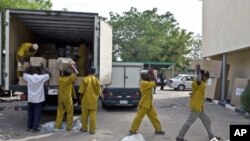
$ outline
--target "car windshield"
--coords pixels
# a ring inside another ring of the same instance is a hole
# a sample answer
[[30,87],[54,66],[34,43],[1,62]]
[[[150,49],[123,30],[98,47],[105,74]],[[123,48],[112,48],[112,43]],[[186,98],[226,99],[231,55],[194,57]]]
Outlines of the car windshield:
[[177,75],[179,76],[175,76],[174,79],[178,79],[182,77],[182,75]]

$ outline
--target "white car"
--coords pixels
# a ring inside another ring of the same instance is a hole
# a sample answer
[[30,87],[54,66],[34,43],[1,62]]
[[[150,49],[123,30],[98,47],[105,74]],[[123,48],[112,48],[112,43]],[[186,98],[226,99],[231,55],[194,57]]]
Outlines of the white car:
[[190,91],[192,88],[192,82],[196,77],[196,75],[184,74],[179,74],[179,75],[175,77],[170,79],[168,83],[169,87],[174,88],[174,90],[179,90],[181,91],[189,89]]

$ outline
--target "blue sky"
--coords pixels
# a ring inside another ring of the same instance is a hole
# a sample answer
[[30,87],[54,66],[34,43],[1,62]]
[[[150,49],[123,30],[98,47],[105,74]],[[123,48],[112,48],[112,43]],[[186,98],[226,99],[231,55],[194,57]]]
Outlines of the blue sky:
[[174,14],[174,16],[179,23],[181,28],[182,28],[200,35],[202,34],[202,2],[199,0],[51,0],[53,4],[52,10],[61,10],[64,8],[68,8],[69,11],[73,11],[90,12],[99,13],[99,15],[105,17],[109,18],[109,12],[113,11],[113,12],[117,13],[122,14],[122,12],[130,10],[131,7],[135,7],[140,11],[156,8],[158,9],[158,13],[161,14],[165,13],[169,11]]

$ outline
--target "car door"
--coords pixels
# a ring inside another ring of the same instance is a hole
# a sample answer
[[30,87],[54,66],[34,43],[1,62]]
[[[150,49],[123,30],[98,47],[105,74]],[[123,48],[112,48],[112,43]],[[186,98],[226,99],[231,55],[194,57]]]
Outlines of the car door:
[[186,76],[185,87],[187,89],[191,89],[192,88],[192,84],[193,78],[190,76]]

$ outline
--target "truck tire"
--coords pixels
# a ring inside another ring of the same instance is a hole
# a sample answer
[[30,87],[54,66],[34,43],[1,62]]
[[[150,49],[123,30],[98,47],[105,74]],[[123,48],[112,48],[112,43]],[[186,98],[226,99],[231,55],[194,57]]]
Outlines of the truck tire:
[[109,106],[105,105],[102,101],[102,109],[109,109]]
[[184,91],[185,90],[185,86],[184,85],[180,85],[176,88],[180,91]]

